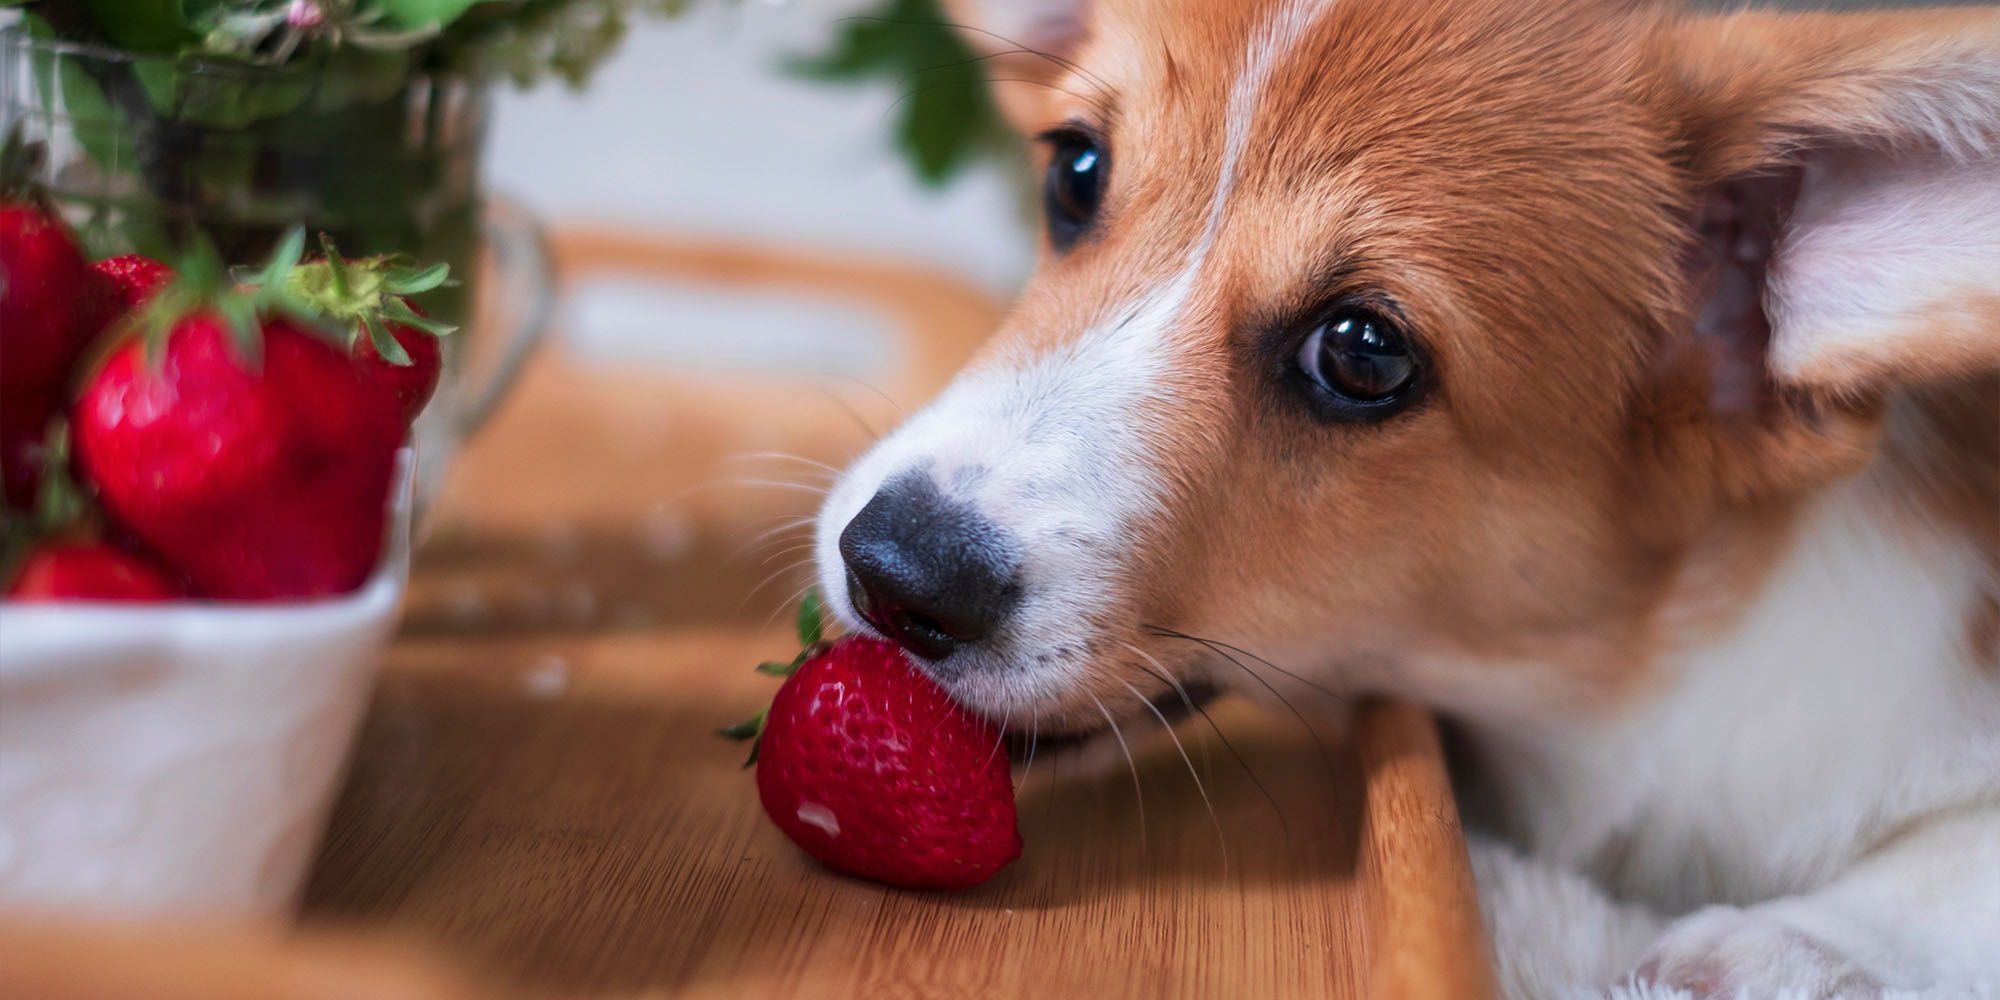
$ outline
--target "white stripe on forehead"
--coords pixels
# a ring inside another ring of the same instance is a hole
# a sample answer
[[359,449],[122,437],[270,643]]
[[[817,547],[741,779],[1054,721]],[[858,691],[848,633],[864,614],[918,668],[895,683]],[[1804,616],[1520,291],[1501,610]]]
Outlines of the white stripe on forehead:
[[[1103,313],[1096,322],[1052,351],[992,361],[962,373],[944,393],[856,462],[830,493],[819,520],[816,548],[821,585],[832,595],[845,590],[838,537],[851,518],[888,479],[910,469],[925,469],[955,501],[972,505],[1021,544],[1022,599],[1000,640],[954,654],[957,667],[948,685],[960,700],[999,714],[1059,695],[1087,668],[1077,638],[1118,614],[1134,527],[1158,516],[1167,500],[1164,475],[1171,462],[1160,430],[1176,387],[1170,346],[1221,226],[1260,103],[1276,68],[1332,0],[1283,0],[1253,34],[1229,93],[1222,156],[1204,224],[1173,276]],[[851,629],[860,625],[846,601],[835,601],[832,608]]]
[[1282,6],[1253,37],[1246,53],[1244,67],[1231,88],[1226,115],[1225,147],[1221,167],[1205,227],[1190,264],[1198,267],[1212,244],[1229,196],[1233,191],[1237,166],[1248,140],[1258,103],[1273,74],[1273,68],[1280,58],[1292,50],[1324,9],[1332,5],[1331,0],[1283,0]]
[[[1217,180],[1202,231],[1189,251],[1184,265],[1174,278],[1120,312],[1120,317],[1110,332],[1126,331],[1130,336],[1158,336],[1175,323],[1215,242],[1228,201],[1234,189],[1238,165],[1248,142],[1258,105],[1280,59],[1291,51],[1333,0],[1284,0],[1274,15],[1263,22],[1250,41],[1240,73],[1231,86],[1226,110],[1225,143]],[[1157,316],[1162,322],[1154,324],[1132,322],[1147,315]]]

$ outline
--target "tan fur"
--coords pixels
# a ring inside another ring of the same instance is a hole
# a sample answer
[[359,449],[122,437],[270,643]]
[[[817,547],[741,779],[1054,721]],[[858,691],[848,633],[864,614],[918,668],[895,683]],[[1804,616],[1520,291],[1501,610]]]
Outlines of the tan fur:
[[[1152,413],[1169,514],[1141,531],[1122,637],[1170,662],[1213,658],[1146,633],[1148,623],[1233,638],[1262,651],[1337,660],[1361,686],[1408,691],[1402,664],[1419,656],[1485,662],[1556,703],[1614,704],[1645,686],[1655,656],[1699,628],[1721,629],[1763,581],[1806,494],[1872,463],[1891,407],[1886,385],[1847,368],[1767,390],[1758,412],[1720,415],[1710,406],[1713,359],[1687,333],[1694,301],[1678,264],[1696,202],[1708,183],[1785,159],[1826,133],[1896,136],[1896,111],[1878,95],[1885,84],[1961,55],[1963,33],[2000,31],[1992,12],[1684,18],[1638,3],[1492,0],[1337,0],[1272,68],[1212,251],[1172,335],[1166,402]],[[1108,138],[1112,178],[1098,231],[1065,256],[1048,255],[989,354],[1012,359],[1045,355],[1178,270],[1201,230],[1220,174],[1229,95],[1251,35],[1275,4],[1104,0],[1075,49],[1013,60],[999,93],[1024,132],[1081,122]],[[1276,321],[1347,292],[1393,299],[1424,346],[1437,388],[1420,407],[1381,426],[1320,425],[1274,383]],[[2000,481],[1974,468],[1990,451],[1939,449],[1933,440],[1893,459],[1941,485],[1935,508],[1963,520],[2000,508]],[[1997,396],[1989,379],[1936,401],[1954,416],[1933,426],[1956,440],[1990,441]],[[1115,645],[1105,647],[1100,693],[1145,680]],[[1982,349],[1932,357],[1925,375],[1952,376],[1996,360]],[[2000,318],[1984,305],[1963,316],[1968,342],[1993,342]],[[1080,694],[1071,704],[1078,723],[1094,717]]]

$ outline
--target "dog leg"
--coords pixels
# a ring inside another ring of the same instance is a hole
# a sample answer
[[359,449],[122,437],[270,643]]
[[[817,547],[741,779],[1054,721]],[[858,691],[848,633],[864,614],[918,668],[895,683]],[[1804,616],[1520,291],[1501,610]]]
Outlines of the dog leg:
[[1868,856],[1819,890],[1746,907],[1707,907],[1675,921],[1634,968],[1629,981],[1686,990],[1698,998],[1795,997],[1805,1000],[1870,1000],[1912,989],[1937,997],[2000,998],[2000,838],[2000,810],[1988,809],[1908,833]]
[[1484,917],[1492,936],[1502,991],[1509,1000],[1547,1000],[1551,998],[1596,997],[1640,956],[1647,944],[1658,936],[1665,921],[1641,909],[1611,901],[1596,885],[1579,875],[1525,855],[1489,837],[1471,833],[1467,841]]

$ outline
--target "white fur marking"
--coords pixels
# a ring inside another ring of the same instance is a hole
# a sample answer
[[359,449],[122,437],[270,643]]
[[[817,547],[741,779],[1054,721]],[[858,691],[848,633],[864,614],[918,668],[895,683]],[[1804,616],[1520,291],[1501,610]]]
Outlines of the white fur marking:
[[1953,303],[1990,306],[2000,298],[2000,167],[1992,162],[1955,164],[1934,156],[1887,162],[1871,157],[1864,161],[1818,163],[1807,173],[1787,236],[1772,264],[1769,298],[1773,320],[1772,369],[1782,378],[1808,377],[1821,367],[1898,365],[1898,358],[1948,347],[1932,338],[1985,337],[1985,348],[1963,347],[2000,357],[2000,332],[1970,322],[1955,330],[1926,312]]
[[1911,537],[1882,528],[1892,514],[1870,480],[1859,480],[1830,491],[1748,619],[1726,638],[1687,654],[1658,696],[1604,722],[1464,712],[1529,847],[1556,862],[1592,871],[1618,894],[1675,910],[1710,902],[1746,902],[1805,891],[1825,883],[1898,823],[1933,810],[2000,794],[2000,682],[1968,661],[1963,617],[1983,571],[1976,553],[1951,536]]
[[[1278,62],[1303,36],[1327,0],[1288,0],[1254,37],[1229,96],[1224,153],[1203,229],[1177,273],[1049,355],[965,371],[933,402],[855,463],[831,492],[819,518],[816,551],[820,585],[828,595],[846,592],[838,541],[842,529],[888,477],[925,465],[950,498],[973,505],[1016,537],[1023,551],[1023,599],[1001,640],[954,654],[954,668],[940,678],[959,701],[1001,716],[1060,697],[1087,665],[1076,640],[1116,606],[1122,586],[1118,556],[1132,524],[1158,514],[1162,491],[1157,450],[1146,417],[1168,396],[1169,346],[1216,239],[1262,94]],[[832,611],[850,630],[868,631],[844,601],[834,600]]]

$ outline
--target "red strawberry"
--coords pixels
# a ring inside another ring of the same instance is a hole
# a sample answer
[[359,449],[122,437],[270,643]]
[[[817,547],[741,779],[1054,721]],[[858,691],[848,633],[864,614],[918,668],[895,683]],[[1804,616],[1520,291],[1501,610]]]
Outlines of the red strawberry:
[[183,595],[163,570],[138,557],[118,550],[102,542],[69,542],[40,545],[27,555],[6,594],[9,600],[28,602],[86,600],[151,602],[166,601]]
[[[441,376],[442,360],[440,345],[436,335],[399,323],[385,321],[384,326],[406,353],[409,364],[398,365],[382,359],[369,338],[360,339],[355,350],[365,369],[387,385],[400,401],[405,424],[415,420],[435,392]],[[405,303],[412,312],[424,317],[422,310]]]
[[441,375],[442,355],[436,338],[451,333],[456,328],[433,320],[404,297],[439,288],[449,280],[448,266],[440,265],[419,269],[397,256],[343,259],[329,236],[321,234],[324,257],[296,269],[286,279],[289,290],[348,331],[366,370],[390,389],[401,402],[405,423],[413,422],[434,393]]
[[764,721],[756,758],[758,788],[766,813],[795,844],[834,869],[905,887],[956,890],[978,885],[1020,855],[1009,763],[994,726],[964,711],[890,644],[867,638],[848,638],[805,656],[777,693]]
[[107,280],[109,292],[121,313],[138,307],[174,278],[173,270],[163,263],[138,254],[128,254],[96,262],[92,267]]
[[0,384],[8,388],[57,386],[66,380],[72,363],[107,319],[101,282],[61,221],[34,205],[0,205],[0,358]]
[[31,204],[0,205],[0,398],[0,474],[4,474],[6,500],[20,508],[31,504],[39,469],[34,455],[46,425],[59,404],[76,360],[110,317],[110,304],[100,277],[92,269],[60,220]]
[[185,573],[203,593],[219,598],[251,600],[312,597],[351,591],[365,579],[379,554],[396,451],[404,433],[398,401],[339,346],[285,318],[262,318],[252,340],[261,345],[261,363],[249,366],[239,355],[230,324],[218,312],[196,312],[179,319],[164,336],[158,367],[148,365],[145,342],[133,341],[115,350],[80,395],[71,416],[80,472],[94,483],[106,514]]

